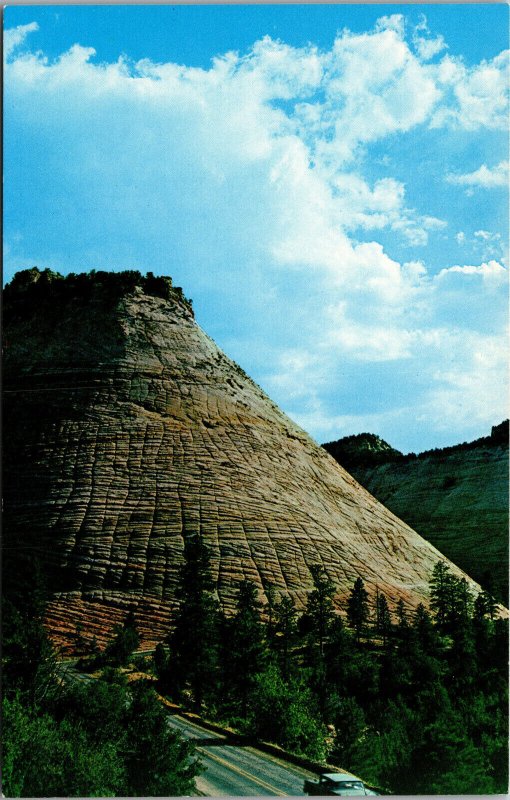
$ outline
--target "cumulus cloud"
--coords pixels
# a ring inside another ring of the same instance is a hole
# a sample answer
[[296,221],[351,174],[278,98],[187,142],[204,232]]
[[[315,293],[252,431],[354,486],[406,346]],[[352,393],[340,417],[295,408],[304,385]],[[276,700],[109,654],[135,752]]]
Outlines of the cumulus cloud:
[[[507,278],[507,271],[504,266],[496,261],[492,261],[476,266],[472,265],[454,266],[441,270],[437,276],[437,280],[441,281],[452,275],[453,273],[467,275],[475,275],[480,276],[485,281],[489,281],[499,285],[505,283]],[[478,234],[487,232],[479,230]]]
[[21,25],[14,28],[5,30],[4,35],[4,57],[5,59],[9,58],[17,47],[22,44],[30,33],[37,31],[39,27],[35,21],[26,25]]
[[425,15],[422,15],[419,23],[414,28],[412,39],[413,44],[416,50],[418,55],[422,61],[428,61],[436,55],[446,49],[447,45],[442,35],[434,36],[431,33]]
[[509,161],[501,161],[494,168],[489,168],[486,164],[482,164],[479,168],[472,172],[464,174],[451,174],[447,175],[448,182],[462,186],[482,188],[508,187],[509,181]]
[[[327,52],[310,45],[299,49],[266,36],[245,53],[227,53],[214,59],[208,69],[152,61],[96,63],[94,48],[78,44],[51,62],[41,53],[15,51],[36,24],[11,31],[5,72],[7,173],[18,194],[7,201],[6,226],[10,265],[31,263],[63,269],[138,268],[170,273],[191,294],[208,330],[259,379],[294,416],[313,423],[318,438],[334,425],[363,418],[352,411],[340,415],[333,402],[347,402],[344,367],[351,383],[389,363],[408,385],[395,407],[365,413],[363,420],[395,424],[416,405],[429,423],[441,395],[453,403],[456,372],[447,369],[452,357],[471,377],[471,384],[458,380],[468,404],[468,392],[488,392],[493,375],[471,356],[459,331],[469,334],[472,351],[481,352],[484,341],[497,342],[503,313],[493,314],[495,291],[499,310],[507,271],[491,257],[475,266],[447,266],[434,277],[423,260],[415,260],[408,247],[423,247],[449,224],[429,211],[425,195],[409,203],[406,182],[391,173],[391,159],[380,159],[381,174],[370,171],[369,147],[392,136],[443,126],[463,126],[468,130],[499,123],[504,110],[503,58],[469,68],[451,55],[429,64],[446,46],[423,27],[408,40],[403,15],[381,18],[373,30],[364,33],[340,32]],[[392,253],[378,237],[384,233],[407,247],[405,260]],[[358,399],[375,393],[363,385]],[[466,174],[453,182],[469,185]]]
[[450,127],[468,130],[476,130],[482,128],[506,130],[508,123],[508,105],[509,97],[508,72],[508,59],[509,51],[504,51],[492,59],[481,63],[473,67],[467,67],[460,58],[446,56],[436,65],[430,66],[438,89],[442,91],[443,101],[437,108],[432,116],[431,127]]

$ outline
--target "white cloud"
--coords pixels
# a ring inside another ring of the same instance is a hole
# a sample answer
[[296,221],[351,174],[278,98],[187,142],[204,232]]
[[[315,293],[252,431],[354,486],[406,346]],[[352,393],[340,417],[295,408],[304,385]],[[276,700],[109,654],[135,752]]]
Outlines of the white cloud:
[[454,127],[472,130],[483,128],[506,130],[508,125],[509,88],[508,81],[508,51],[504,51],[489,61],[484,61],[473,67],[466,67],[460,58],[445,56],[439,64],[429,66],[430,74],[434,76],[438,88],[443,94],[443,101],[432,116],[431,127]]
[[4,57],[5,59],[9,58],[17,47],[22,44],[30,33],[37,31],[39,27],[35,21],[26,25],[21,25],[11,29],[6,29],[4,32]]
[[[480,276],[486,282],[498,285],[506,284],[507,280],[508,272],[503,265],[494,260],[477,266],[471,265],[458,266],[458,265],[443,269],[439,273],[436,280],[441,281],[455,273],[472,276]],[[479,230],[478,234],[487,232]]]
[[[10,141],[16,141],[17,158],[27,157],[25,179],[18,182],[21,202],[29,210],[39,198],[29,230],[40,224],[38,263],[76,270],[89,267],[138,268],[172,273],[195,299],[214,298],[217,336],[236,338],[231,347],[248,353],[257,329],[260,370],[276,399],[319,431],[357,419],[394,425],[415,406],[430,425],[441,397],[451,406],[462,391],[478,407],[476,392],[483,394],[494,375],[473,356],[487,342],[495,349],[500,333],[502,285],[507,273],[491,254],[475,266],[459,265],[443,269],[434,279],[423,260],[401,261],[376,239],[383,231],[411,246],[422,246],[448,223],[428,212],[426,196],[420,197],[420,208],[409,207],[406,184],[390,172],[397,159],[379,160],[386,172],[372,174],[365,158],[367,145],[429,124],[478,126],[482,107],[502,114],[499,60],[470,69],[448,55],[438,64],[424,63],[440,52],[424,28],[411,51],[402,15],[381,18],[373,31],[357,34],[341,32],[330,51],[292,47],[265,36],[245,55],[230,53],[214,59],[209,69],[121,59],[111,65],[94,63],[94,49],[77,45],[51,63],[41,54],[12,55],[34,25],[13,31],[5,77]],[[324,397],[342,384],[338,364],[359,372],[388,364],[410,385],[398,406],[363,415],[339,414]],[[10,230],[10,260],[17,265],[31,262],[25,237],[16,242]],[[468,238],[480,247],[500,247],[499,235],[479,230]],[[481,170],[454,179],[463,186],[474,180],[489,180]],[[45,158],[29,156],[34,141]],[[459,231],[456,242],[466,244],[468,236]],[[488,171],[497,180],[502,164]],[[433,387],[424,399],[423,383]]]
[[428,61],[436,55],[446,49],[447,45],[442,35],[436,36],[431,35],[425,15],[421,15],[421,21],[414,28],[412,40],[415,48],[421,60]]
[[509,161],[502,161],[494,167],[490,168],[483,164],[473,172],[464,174],[450,174],[446,176],[449,183],[471,187],[489,188],[500,187],[508,187],[509,181]]
[[[506,337],[483,336],[463,333],[450,333],[449,338],[452,353],[456,353],[457,359],[446,358],[444,354],[439,367],[433,375],[432,387],[423,405],[424,418],[440,420],[440,426],[446,429],[450,426],[474,426],[488,431],[495,421],[508,417],[508,350]],[[505,391],[498,392],[494,390],[497,385]]]

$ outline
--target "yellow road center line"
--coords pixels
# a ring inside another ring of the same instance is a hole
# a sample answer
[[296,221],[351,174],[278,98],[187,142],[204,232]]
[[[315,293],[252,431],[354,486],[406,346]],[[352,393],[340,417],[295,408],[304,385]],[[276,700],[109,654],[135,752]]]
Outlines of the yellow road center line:
[[262,780],[256,777],[216,755],[217,754],[212,754],[201,747],[197,747],[196,749],[203,753],[209,758],[216,761],[222,765],[255,783],[265,788],[279,796],[288,796],[286,793],[279,790]]

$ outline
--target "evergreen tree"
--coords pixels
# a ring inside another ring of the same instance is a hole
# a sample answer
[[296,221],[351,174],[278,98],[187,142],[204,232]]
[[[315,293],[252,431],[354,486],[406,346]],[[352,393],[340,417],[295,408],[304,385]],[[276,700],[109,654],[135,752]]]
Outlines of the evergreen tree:
[[39,617],[33,616],[25,610],[21,611],[6,599],[3,605],[3,625],[2,672],[2,687],[4,695],[19,693],[23,695],[24,702],[33,707],[39,707],[58,687],[56,677],[56,656],[45,629]]
[[452,576],[449,569],[444,561],[438,561],[434,567],[429,584],[430,598],[430,607],[434,614],[436,623],[441,630],[446,628],[450,606]]
[[275,618],[275,631],[274,648],[277,654],[280,669],[284,680],[287,681],[291,676],[292,651],[297,639],[297,627],[296,623],[297,611],[293,602],[289,596],[284,595],[276,605],[274,614]]
[[326,683],[325,645],[335,616],[334,612],[333,597],[336,588],[321,565],[315,564],[310,567],[314,587],[309,595],[305,613],[301,619],[305,621],[305,626],[300,622],[307,633],[306,662],[310,671],[309,685],[317,698],[322,718],[324,718],[327,692]]
[[125,666],[128,662],[130,657],[139,645],[140,640],[136,627],[134,615],[131,610],[127,616],[123,625],[116,625],[113,630],[114,636],[113,640],[108,644],[103,653],[98,658],[100,665],[106,664],[111,666],[118,667]]
[[334,695],[330,702],[330,718],[335,729],[335,733],[332,748],[329,754],[329,759],[334,763],[340,764],[348,769],[352,761],[357,748],[360,744],[367,727],[364,711],[354,697],[341,697]]
[[434,614],[436,623],[441,632],[453,634],[459,625],[467,624],[473,612],[473,599],[466,578],[458,578],[452,574],[445,562],[439,561],[434,567],[430,582],[430,607]]
[[276,590],[273,584],[268,583],[264,585],[264,589],[266,596],[266,603],[264,609],[267,618],[266,631],[266,636],[269,648],[273,649],[275,645],[276,629],[276,621],[275,616],[277,600],[277,595]]
[[154,669],[156,676],[161,683],[164,691],[168,691],[168,686],[165,684],[168,678],[169,660],[169,656],[168,651],[162,643],[158,643],[155,649],[153,660],[154,664]]
[[486,599],[485,593],[482,590],[477,596],[474,601],[473,608],[473,619],[475,622],[479,622],[485,619],[489,614],[489,610]]
[[359,643],[364,627],[369,617],[368,593],[364,587],[363,580],[358,577],[355,582],[347,602],[347,616],[350,626],[354,629],[356,636],[356,641]]
[[312,635],[318,647],[320,658],[323,659],[324,649],[324,645],[331,623],[334,618],[334,608],[332,599],[335,592],[335,587],[332,581],[328,577],[325,571],[320,565],[315,564],[310,567],[310,571],[312,576],[314,587],[308,598],[306,613],[310,621]]
[[200,712],[205,701],[210,701],[216,690],[218,681],[219,615],[218,604],[213,593],[214,586],[210,573],[210,557],[209,550],[200,537],[193,537],[186,541],[184,551],[184,562],[179,573],[176,595],[180,603],[173,631],[168,640],[170,651],[166,679],[179,697],[186,686],[190,688],[195,711]]
[[454,590],[456,615],[459,623],[464,625],[468,623],[472,616],[473,612],[473,598],[468,584],[466,578],[461,578],[456,581]]
[[405,605],[402,598],[400,598],[397,604],[396,610],[397,622],[396,633],[399,639],[407,641],[409,639],[411,631],[408,619]]
[[387,600],[384,594],[378,592],[376,601],[377,617],[376,627],[378,632],[381,636],[383,641],[383,646],[386,646],[387,640],[392,628],[391,617]]
[[493,574],[489,571],[485,571],[481,581],[482,589],[482,593],[485,603],[487,611],[486,612],[491,620],[495,620],[497,609],[497,602],[496,598],[499,593],[494,581]]
[[421,602],[417,608],[415,614],[413,627],[417,642],[425,654],[434,655],[438,653],[439,645],[437,634],[435,630],[430,616]]
[[325,663],[327,704],[326,717],[330,720],[330,697],[342,697],[348,693],[347,682],[355,669],[357,652],[354,647],[351,632],[347,630],[341,616],[336,616],[331,624],[328,640],[325,646]]
[[148,797],[160,796],[171,797],[194,794],[194,777],[200,769],[198,763],[192,760],[193,746],[190,741],[182,739],[168,724],[167,714],[158,700],[152,687],[145,681],[138,681],[131,687],[132,699],[126,715],[126,749],[125,754],[126,776],[126,795]]
[[244,580],[239,584],[235,615],[227,625],[228,648],[226,652],[227,659],[225,687],[233,699],[243,718],[246,718],[248,706],[248,695],[254,684],[257,674],[263,670],[266,660],[266,655],[264,629],[261,619],[262,605],[258,599],[258,591],[256,585],[250,581]]

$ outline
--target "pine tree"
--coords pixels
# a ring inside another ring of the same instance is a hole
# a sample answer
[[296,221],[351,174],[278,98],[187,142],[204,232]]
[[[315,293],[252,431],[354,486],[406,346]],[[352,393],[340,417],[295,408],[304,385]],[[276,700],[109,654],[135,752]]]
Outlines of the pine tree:
[[242,716],[246,719],[248,703],[248,695],[255,682],[256,676],[264,667],[266,660],[264,626],[261,620],[262,605],[259,600],[257,587],[252,581],[244,580],[239,584],[235,615],[227,625],[228,648],[227,652],[226,677],[225,685],[239,709]]
[[383,646],[385,646],[392,627],[391,618],[387,600],[384,594],[378,592],[376,601],[377,617],[376,628],[377,626],[377,632],[382,636],[383,642]]
[[130,657],[139,645],[139,636],[136,627],[134,615],[131,610],[127,616],[123,625],[115,625],[113,629],[114,637],[112,641],[108,644],[103,653],[98,658],[99,663],[119,667],[126,665]]
[[323,658],[325,641],[329,628],[334,617],[334,608],[332,599],[335,591],[335,587],[332,581],[328,577],[324,569],[319,565],[311,565],[310,570],[313,579],[314,587],[309,596],[305,614],[309,617],[312,633],[318,646],[320,658]]
[[416,609],[413,626],[417,641],[419,645],[426,654],[434,655],[437,651],[437,635],[434,629],[431,618],[421,602]]
[[200,770],[198,762],[191,759],[194,752],[192,743],[181,738],[168,724],[167,714],[159,702],[152,687],[145,681],[138,681],[131,687],[132,698],[126,717],[127,743],[125,758],[127,780],[126,795],[148,797],[161,796],[172,797],[194,794],[194,777]]
[[275,617],[277,600],[277,595],[276,590],[273,584],[268,583],[264,585],[264,589],[267,601],[264,610],[267,617],[266,632],[266,636],[269,648],[273,649],[275,644],[276,628],[276,621]]
[[473,609],[473,598],[468,584],[466,578],[461,578],[453,581],[453,616],[452,623],[466,625],[472,617]]
[[184,552],[185,561],[180,570],[176,592],[180,604],[175,623],[175,628],[168,641],[170,649],[167,680],[179,697],[187,684],[191,690],[193,707],[199,713],[205,700],[209,700],[216,690],[218,669],[219,625],[219,613],[218,604],[213,593],[214,586],[210,573],[210,557],[209,550],[200,537],[193,537],[186,542]]
[[297,628],[296,621],[297,611],[292,599],[285,594],[275,606],[275,634],[274,646],[277,653],[280,669],[284,680],[287,681],[291,673],[291,664],[292,650],[297,638]]
[[441,631],[447,631],[451,626],[455,613],[454,607],[455,595],[455,589],[454,585],[455,579],[444,561],[438,561],[434,567],[430,581],[430,607],[434,614],[436,623],[438,627]]
[[356,634],[356,641],[359,643],[364,627],[369,617],[368,594],[364,586],[363,580],[358,577],[355,582],[347,602],[347,617],[350,625],[354,630]]

